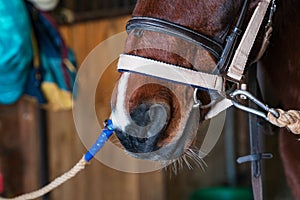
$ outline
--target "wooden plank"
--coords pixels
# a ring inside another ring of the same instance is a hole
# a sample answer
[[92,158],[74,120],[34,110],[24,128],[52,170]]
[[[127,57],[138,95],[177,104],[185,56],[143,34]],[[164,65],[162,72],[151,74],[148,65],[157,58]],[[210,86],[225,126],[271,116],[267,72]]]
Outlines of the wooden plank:
[[86,23],[87,35],[87,47],[89,50],[90,51],[94,48],[101,42],[108,38],[108,32],[109,24],[112,22],[109,20],[101,20],[97,21],[91,21]]
[[140,190],[139,195],[139,199],[146,200],[162,200],[166,199],[166,195],[165,184],[166,182],[165,177],[163,173],[163,171],[156,171],[154,172],[153,172],[142,174],[139,175],[139,186]]
[[86,23],[79,23],[79,24],[75,24],[69,27],[71,30],[71,37],[72,43],[69,45],[74,48],[72,49],[75,51],[78,64],[80,66],[83,61],[88,54],[90,50],[88,48],[87,39],[88,41],[87,34]]
[[10,197],[34,190],[40,187],[40,161],[41,156],[40,153],[40,144],[39,121],[39,107],[36,101],[30,98],[23,97],[15,104],[7,106],[0,106],[0,170],[4,179],[4,196]]
[[90,51],[94,48],[101,42],[113,35],[123,31],[125,31],[125,26],[127,21],[129,20],[130,16],[124,16],[122,17],[92,21],[84,23],[78,23],[73,25],[63,26],[60,27],[61,33],[66,41],[67,45],[73,49],[76,54],[77,60],[80,66]]
[[[56,112],[48,110],[47,114],[48,124],[47,123],[48,129],[49,167],[49,172],[50,180],[52,180],[63,173],[69,170],[76,162],[80,160],[82,153],[78,155],[76,149],[82,149],[82,146],[77,143],[76,139],[77,139],[76,135],[71,111],[62,111]],[[76,179],[72,179],[62,186],[58,188],[51,193],[51,199],[77,199],[76,197],[79,195],[81,190],[77,184]]]

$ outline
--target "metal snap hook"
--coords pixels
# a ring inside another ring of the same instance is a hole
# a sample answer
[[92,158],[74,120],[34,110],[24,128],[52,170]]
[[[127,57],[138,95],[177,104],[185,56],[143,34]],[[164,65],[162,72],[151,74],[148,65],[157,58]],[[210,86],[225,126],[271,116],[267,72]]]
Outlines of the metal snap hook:
[[[234,90],[230,95],[231,99],[232,97],[232,102],[234,106],[240,109],[245,111],[262,117],[268,121],[267,114],[269,112],[275,116],[277,118],[279,117],[279,113],[273,108],[271,108],[267,105],[263,103],[253,96],[250,92],[243,90]],[[251,101],[267,112],[267,113],[245,106],[236,101],[235,97],[238,95],[242,95],[246,97]]]

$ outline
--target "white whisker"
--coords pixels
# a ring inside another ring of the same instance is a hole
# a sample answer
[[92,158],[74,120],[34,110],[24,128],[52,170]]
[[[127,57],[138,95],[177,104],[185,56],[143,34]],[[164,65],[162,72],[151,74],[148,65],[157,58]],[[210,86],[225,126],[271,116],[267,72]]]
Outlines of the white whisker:
[[176,176],[177,174],[177,167],[176,163],[177,163],[176,161],[172,162],[172,165],[171,163],[173,171]]
[[182,157],[179,157],[177,160],[177,161],[179,165],[179,169],[183,169],[183,161]]
[[164,168],[166,172],[169,172],[169,176],[172,177],[172,175],[176,175],[178,174],[180,170],[184,169],[184,167],[186,167],[190,170],[192,170],[194,169],[193,165],[194,165],[200,168],[204,171],[205,171],[205,168],[208,167],[208,166],[204,160],[202,159],[205,154],[204,153],[199,151],[199,149],[198,149],[190,147],[186,149],[186,150],[182,156],[175,160],[169,161],[167,161],[171,163],[165,167]]
[[186,153],[187,156],[193,161],[194,161],[194,163],[204,171],[205,171],[205,167],[207,167],[207,165],[201,157],[200,157],[198,153],[196,153],[193,149],[189,148],[188,148],[185,153]]
[[194,168],[192,166],[187,159],[187,155],[185,153],[182,157],[185,163],[189,170],[192,170]]

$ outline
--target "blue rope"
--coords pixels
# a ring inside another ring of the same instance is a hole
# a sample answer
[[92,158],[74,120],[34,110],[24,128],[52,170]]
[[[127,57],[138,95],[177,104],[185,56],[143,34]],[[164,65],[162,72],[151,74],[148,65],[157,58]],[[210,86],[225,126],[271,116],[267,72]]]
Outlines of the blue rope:
[[109,138],[113,133],[114,131],[112,123],[113,122],[109,119],[105,121],[105,126],[100,135],[94,144],[84,156],[85,160],[88,162],[95,156],[98,151],[102,148]]

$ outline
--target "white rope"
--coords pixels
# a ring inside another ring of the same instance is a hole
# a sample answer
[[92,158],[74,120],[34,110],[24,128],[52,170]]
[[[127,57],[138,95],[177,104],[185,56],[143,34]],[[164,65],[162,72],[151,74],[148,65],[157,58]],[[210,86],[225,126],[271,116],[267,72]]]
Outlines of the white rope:
[[269,112],[267,116],[268,120],[273,124],[279,127],[285,127],[289,129],[292,133],[296,134],[300,134],[300,111],[294,110],[284,111],[280,109],[276,109],[279,114],[279,117],[277,118],[272,114]]
[[54,180],[50,183],[42,188],[38,190],[25,194],[12,198],[4,198],[0,197],[0,200],[30,200],[38,198],[53,190],[54,189],[59,186],[73,177],[79,172],[84,169],[87,163],[88,163],[83,157],[74,167],[67,172],[62,175]]

